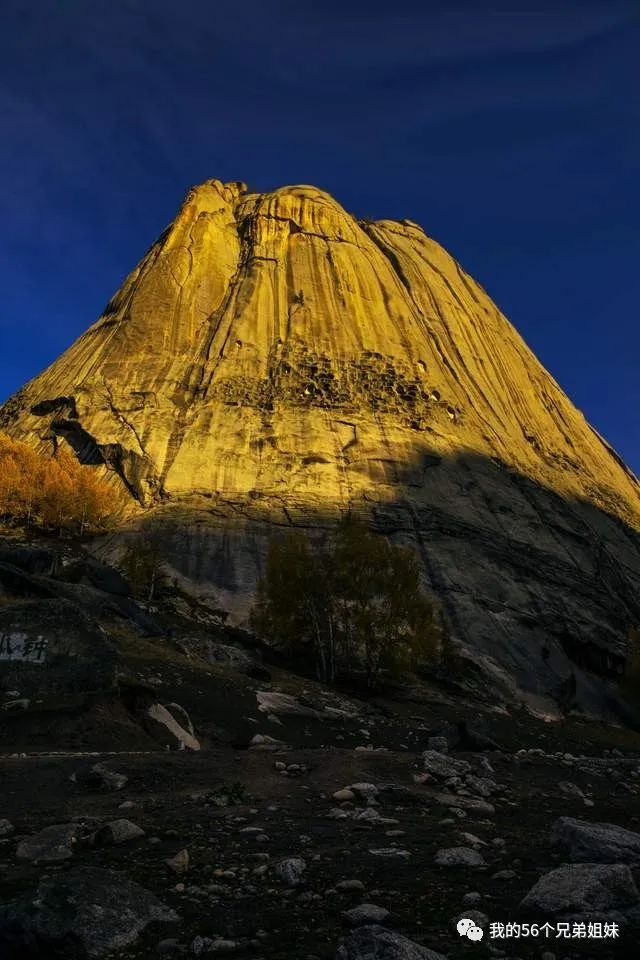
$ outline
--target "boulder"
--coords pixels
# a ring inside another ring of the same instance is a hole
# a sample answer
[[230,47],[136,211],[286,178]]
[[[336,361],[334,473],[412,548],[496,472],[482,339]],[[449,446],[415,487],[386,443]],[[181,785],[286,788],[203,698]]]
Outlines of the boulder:
[[[172,711],[163,705],[156,703],[147,708],[144,718],[145,729],[159,742],[174,749],[187,749],[195,751],[200,751],[200,744],[196,737],[182,726]],[[188,724],[193,729],[191,722],[184,711]],[[180,715],[174,708],[178,705],[173,705],[176,715]]]
[[32,862],[55,863],[71,858],[73,854],[72,848],[82,830],[78,824],[65,824],[61,825],[53,825],[45,828],[35,835],[20,842],[15,853],[18,859]]
[[306,862],[300,858],[293,857],[283,859],[276,864],[275,871],[276,875],[287,884],[287,886],[294,887],[299,886],[303,881],[303,875],[307,867]]
[[454,777],[461,777],[471,772],[471,766],[467,761],[456,759],[450,756],[434,750],[428,750],[423,752],[423,765],[426,772],[436,779],[441,780],[447,780]]
[[520,909],[523,914],[582,921],[622,922],[635,917],[640,907],[640,897],[629,867],[622,864],[604,864],[583,863],[564,865],[542,876],[521,902]]
[[375,784],[366,782],[359,782],[348,786],[347,789],[355,793],[359,800],[368,804],[376,804],[379,790]]
[[190,860],[189,854],[187,849],[182,849],[172,857],[165,860],[165,863],[169,869],[178,875],[181,875],[187,872],[189,868]]
[[338,949],[335,956],[335,960],[446,960],[445,956],[416,943],[401,935],[376,924],[359,927],[348,936]]
[[242,673],[248,673],[261,666],[255,658],[248,652],[239,646],[232,644],[209,640],[207,643],[207,652],[209,661],[213,663],[218,663],[226,665]]
[[348,924],[353,927],[358,927],[373,924],[384,924],[390,915],[388,910],[373,904],[364,903],[344,912],[343,917]]
[[361,892],[365,890],[365,885],[360,879],[347,879],[337,883],[335,886],[338,891],[343,892]]
[[45,960],[87,960],[87,951],[73,932],[66,931],[59,936],[35,929],[30,925],[28,917],[14,914],[10,908],[0,908],[0,956],[5,960],[28,960],[38,958]]
[[[8,905],[0,911],[0,945],[5,931],[10,935],[36,944],[50,942],[68,946],[68,953],[59,953],[60,958],[101,958],[114,951],[128,946],[136,941],[139,935],[150,922],[159,921],[166,922],[179,920],[177,915],[162,904],[152,893],[123,875],[107,869],[80,866],[41,880],[35,897]],[[44,952],[24,955],[48,957],[56,955]]]
[[485,866],[485,861],[481,854],[475,849],[468,847],[455,847],[453,848],[441,849],[436,854],[434,861],[438,866],[455,867],[469,867],[473,868]]
[[369,853],[375,856],[392,860],[400,860],[406,862],[410,861],[411,855],[410,851],[393,846],[391,847],[370,849]]
[[108,823],[99,829],[94,835],[94,841],[97,845],[116,844],[120,844],[132,841],[145,836],[145,831],[137,825],[126,819],[122,818]]
[[480,814],[490,816],[495,814],[495,808],[492,804],[485,800],[462,795],[446,794],[442,794],[438,793],[433,795],[433,799],[444,806],[458,808]]
[[608,863],[640,863],[640,834],[625,829],[616,825],[607,823],[594,823],[568,817],[561,817],[554,824],[551,831],[551,839],[557,845],[568,852],[571,860],[575,862]]
[[332,799],[340,803],[345,802],[354,802],[356,799],[356,794],[349,788],[343,788],[336,791],[332,794]]
[[191,719],[187,711],[180,705],[176,703],[169,703],[164,706],[180,725],[184,729],[192,736],[195,736],[195,730]]
[[261,734],[255,734],[251,739],[249,743],[249,749],[266,752],[272,752],[289,749],[289,745],[285,742],[269,736]]
[[486,798],[491,796],[491,794],[499,790],[497,783],[493,779],[486,777],[477,777],[471,774],[467,774],[465,778],[465,785],[467,789],[478,796]]
[[259,711],[277,716],[298,717],[313,719],[319,719],[323,714],[314,708],[303,704],[293,696],[275,691],[256,691]]
[[127,776],[110,769],[104,764],[97,763],[92,765],[88,765],[76,771],[72,774],[70,779],[80,785],[92,789],[98,789],[106,791],[118,791],[124,788],[128,781]]

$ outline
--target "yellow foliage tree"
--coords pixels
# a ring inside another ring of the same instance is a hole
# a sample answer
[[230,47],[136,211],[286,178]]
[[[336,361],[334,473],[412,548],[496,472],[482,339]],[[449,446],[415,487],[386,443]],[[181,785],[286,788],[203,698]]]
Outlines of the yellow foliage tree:
[[42,456],[26,444],[0,433],[0,516],[9,521],[25,523],[63,532],[76,532],[81,534],[103,528],[110,514],[112,497],[108,487],[97,475],[91,467],[83,466],[66,450],[60,450],[52,457]]

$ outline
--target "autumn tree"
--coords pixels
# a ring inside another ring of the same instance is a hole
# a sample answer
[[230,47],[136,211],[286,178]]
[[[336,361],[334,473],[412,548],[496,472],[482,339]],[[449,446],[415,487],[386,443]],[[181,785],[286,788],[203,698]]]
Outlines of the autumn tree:
[[14,440],[0,432],[0,516],[9,521],[30,524],[47,529],[55,529],[61,532],[82,534],[103,529],[112,510],[112,495],[108,486],[91,467],[81,465],[66,449],[60,449],[51,457],[40,454],[24,442]]
[[330,683],[340,670],[350,670],[359,665],[364,668],[368,686],[375,687],[383,673],[388,675],[415,667],[420,661],[437,659],[442,633],[436,604],[421,590],[419,565],[413,551],[390,543],[387,539],[369,532],[362,523],[348,517],[339,525],[335,538],[323,544],[314,544],[301,532],[270,543],[264,576],[260,579],[251,621],[257,633],[288,651],[309,650],[313,653],[319,678]]
[[14,440],[0,432],[0,516],[10,519],[30,521],[33,515],[34,503],[40,495],[41,489],[42,465],[35,451],[26,444]]

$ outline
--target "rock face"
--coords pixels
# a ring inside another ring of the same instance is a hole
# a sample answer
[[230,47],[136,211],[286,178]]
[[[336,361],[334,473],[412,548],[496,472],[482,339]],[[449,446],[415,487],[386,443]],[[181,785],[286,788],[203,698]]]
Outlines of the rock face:
[[55,362],[0,409],[0,427],[38,446],[66,442],[82,460],[111,475],[130,507],[179,519],[166,531],[176,575],[213,586],[216,599],[240,621],[245,616],[272,530],[296,523],[324,530],[346,507],[373,519],[378,529],[419,549],[427,584],[439,595],[451,633],[470,645],[479,664],[499,683],[594,704],[597,696],[588,670],[613,677],[622,665],[628,626],[640,622],[640,490],[637,480],[575,408],[482,289],[413,221],[357,221],[327,194],[311,186],[286,187],[267,194],[249,194],[242,184],[209,181],[190,192],[177,216],[110,301],[100,318]]
[[0,689],[17,689],[29,697],[69,696],[89,691],[112,690],[116,681],[116,657],[114,648],[98,624],[66,599],[44,599],[9,603],[0,607]]

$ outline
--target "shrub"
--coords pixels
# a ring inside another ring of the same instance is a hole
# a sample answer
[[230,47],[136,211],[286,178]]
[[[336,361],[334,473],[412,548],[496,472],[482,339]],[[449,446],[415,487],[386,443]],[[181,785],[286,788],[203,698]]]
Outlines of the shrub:
[[81,465],[67,450],[60,450],[52,457],[41,455],[24,442],[14,440],[0,432],[0,517],[9,521],[29,524],[46,529],[56,529],[60,532],[76,532],[82,534],[104,528],[111,512],[112,494],[108,486],[96,473],[94,468]]
[[391,544],[386,538],[373,534],[361,523],[348,516],[340,525],[333,542],[315,546],[302,533],[295,533],[270,544],[264,576],[260,579],[251,621],[256,632],[291,652],[307,649],[313,653],[319,678],[330,683],[340,670],[351,670],[358,665],[365,669],[368,687],[377,687],[382,674],[391,675],[416,667],[420,661],[432,661],[438,658],[442,640],[440,620],[435,602],[421,591],[420,570],[414,551]]

